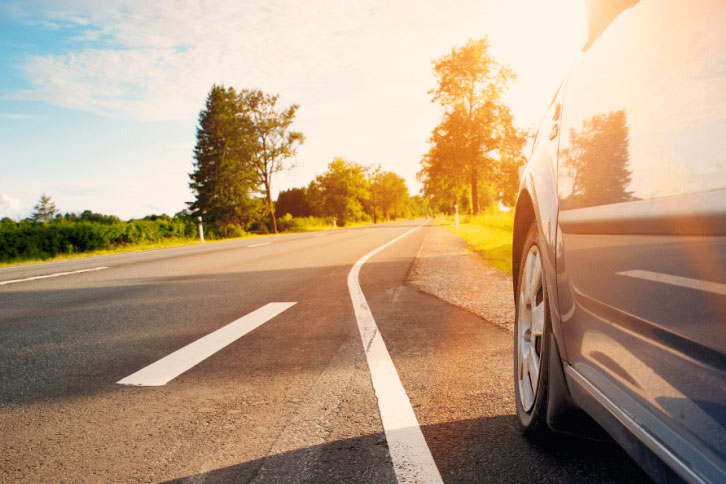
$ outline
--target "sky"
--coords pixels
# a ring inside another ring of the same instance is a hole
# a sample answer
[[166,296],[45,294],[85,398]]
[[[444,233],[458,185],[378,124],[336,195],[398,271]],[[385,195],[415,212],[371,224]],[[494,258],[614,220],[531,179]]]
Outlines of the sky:
[[309,184],[336,156],[365,165],[376,164],[405,178],[412,196],[422,188],[416,177],[422,155],[428,151],[427,139],[443,114],[427,92],[436,85],[431,62],[470,39],[490,38],[493,56],[518,74],[506,97],[519,128],[535,128],[584,39],[584,0],[369,0],[356,2],[335,0],[267,0],[263,1],[145,0],[0,0],[0,216],[18,220],[30,215],[41,194],[48,194],[62,213],[90,210],[127,219],[181,211],[194,196],[188,187],[198,116],[213,83],[280,94],[281,105],[300,104],[293,128],[306,136],[292,169],[275,174],[272,192]]

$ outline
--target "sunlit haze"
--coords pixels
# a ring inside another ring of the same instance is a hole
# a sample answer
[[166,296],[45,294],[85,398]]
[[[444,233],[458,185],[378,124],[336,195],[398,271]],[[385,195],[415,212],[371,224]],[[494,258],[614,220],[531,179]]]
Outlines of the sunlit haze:
[[0,4],[0,164],[0,217],[22,218],[28,216],[43,191],[52,197],[61,213],[88,210],[127,218],[180,211],[193,196],[188,187],[197,118],[212,83],[279,93],[283,104],[300,104],[294,127],[306,135],[293,170],[275,175],[272,191],[307,185],[336,155],[364,165],[377,164],[404,177],[413,195],[421,188],[415,177],[432,128],[440,121],[440,112],[427,93],[434,85],[431,61],[471,38],[489,37],[495,58],[512,67],[518,76],[507,98],[519,127],[534,128],[582,42],[584,19],[582,0],[530,1],[467,0],[454,2],[409,0],[356,2],[271,0],[263,2],[199,1],[44,1],[22,0]]

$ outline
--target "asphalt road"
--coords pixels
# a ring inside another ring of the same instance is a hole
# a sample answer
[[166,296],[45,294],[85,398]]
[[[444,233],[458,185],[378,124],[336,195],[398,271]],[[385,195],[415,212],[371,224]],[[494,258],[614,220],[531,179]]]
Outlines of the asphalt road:
[[[428,227],[422,226],[375,254],[362,265],[358,280],[382,339],[408,399],[389,396],[397,389],[375,382],[380,360],[354,312],[348,278],[354,263],[369,252],[420,225],[421,221],[316,233],[289,235],[0,269],[0,482],[105,482],[376,483],[431,482],[462,483],[491,482],[647,482],[647,478],[625,454],[613,444],[558,438],[546,443],[528,442],[518,431],[512,393],[512,336],[475,316],[404,284]],[[160,386],[119,385],[121,380],[257,310],[275,302],[296,303]],[[409,425],[403,430],[381,420],[384,402],[412,409],[437,475],[421,474],[399,453],[414,452],[388,446],[395,434],[416,440]]]

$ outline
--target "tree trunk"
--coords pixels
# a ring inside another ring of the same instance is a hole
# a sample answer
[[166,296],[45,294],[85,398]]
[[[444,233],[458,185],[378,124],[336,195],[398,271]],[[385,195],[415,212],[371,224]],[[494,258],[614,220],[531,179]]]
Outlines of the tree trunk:
[[270,185],[269,181],[265,181],[265,186],[267,202],[269,214],[270,224],[270,228],[273,234],[277,234],[278,233],[274,211],[273,200],[272,202],[271,194]]
[[476,216],[479,212],[479,205],[477,175],[477,171],[475,166],[472,166],[471,171],[471,179],[470,181],[471,185],[472,207],[472,213]]

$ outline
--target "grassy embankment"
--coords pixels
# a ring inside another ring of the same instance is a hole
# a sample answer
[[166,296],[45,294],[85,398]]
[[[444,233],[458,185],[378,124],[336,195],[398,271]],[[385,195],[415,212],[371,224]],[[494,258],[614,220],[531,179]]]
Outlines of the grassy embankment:
[[476,216],[464,215],[460,216],[460,226],[458,232],[455,228],[453,216],[447,217],[441,223],[447,227],[451,232],[465,240],[469,248],[483,256],[486,262],[490,265],[511,275],[511,259],[514,212],[501,212],[495,207],[490,207],[481,214]]

